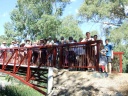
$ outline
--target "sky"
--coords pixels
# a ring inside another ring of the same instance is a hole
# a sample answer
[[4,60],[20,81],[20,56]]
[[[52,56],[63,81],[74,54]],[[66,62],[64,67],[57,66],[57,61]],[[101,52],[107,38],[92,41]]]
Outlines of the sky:
[[0,0],[0,35],[3,35],[4,33],[4,24],[7,22],[11,21],[10,18],[10,12],[14,9],[16,4],[16,0]]
[[[7,22],[11,21],[10,16],[11,11],[15,8],[17,1],[18,0],[0,0],[0,35],[3,35],[4,33],[4,24]],[[76,16],[76,15],[78,12],[78,10],[80,6],[83,2],[83,0],[71,0],[71,4],[67,5],[64,11],[63,16],[64,17],[68,15],[74,15],[75,18]],[[99,30],[99,28],[98,24],[92,23],[88,23],[86,22],[82,24],[81,23],[80,27],[84,34],[85,33],[88,31],[97,30]]]

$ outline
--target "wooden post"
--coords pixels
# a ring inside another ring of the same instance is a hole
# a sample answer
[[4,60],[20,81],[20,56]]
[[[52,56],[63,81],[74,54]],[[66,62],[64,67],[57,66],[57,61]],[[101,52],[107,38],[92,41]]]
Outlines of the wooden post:
[[120,73],[122,73],[122,54],[119,54],[119,58],[120,68]]

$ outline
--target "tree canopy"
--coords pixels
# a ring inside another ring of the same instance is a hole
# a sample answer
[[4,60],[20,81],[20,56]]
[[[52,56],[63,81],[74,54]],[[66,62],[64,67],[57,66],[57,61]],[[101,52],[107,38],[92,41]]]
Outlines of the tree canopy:
[[74,17],[70,15],[71,16],[68,16],[62,19],[62,22],[60,26],[59,25],[58,34],[59,36],[63,36],[67,38],[72,36],[74,39],[79,40],[80,37],[84,37],[83,36],[82,30],[79,28],[78,24],[79,26],[79,21],[74,18]]
[[[128,55],[128,48],[127,50],[128,44],[128,33],[127,35],[128,25],[127,20],[128,16],[128,12],[126,12],[126,8],[128,5],[128,0],[84,0],[83,4],[81,5],[79,9],[78,16],[87,21],[89,21],[97,23],[101,23],[101,33],[99,33],[105,36],[105,37],[110,39],[114,47],[114,51],[119,52],[117,51],[121,51],[124,52],[123,59],[123,70],[124,72],[128,72],[128,58],[127,53]],[[113,27],[114,26],[116,27]]]
[[79,14],[77,14],[81,17],[86,19],[87,20],[91,20],[95,22],[98,22],[102,20],[106,20],[106,18],[112,19],[119,18],[125,18],[128,16],[126,15],[124,9],[125,11],[125,6],[126,4],[127,6],[128,2],[127,0],[84,0],[84,1],[80,8],[79,9]]
[[[5,33],[8,37],[10,33],[9,31],[10,29],[12,33],[12,37],[15,37],[15,35],[20,36],[19,39],[23,39],[27,37],[29,35],[31,38],[32,39],[34,35],[38,33],[39,31],[40,33],[40,30],[39,28],[42,28],[38,26],[39,22],[41,22],[43,17],[46,17],[46,14],[50,20],[51,20],[51,17],[47,15],[55,15],[53,16],[57,17],[61,16],[63,11],[66,6],[70,1],[71,0],[17,0],[17,4],[15,8],[11,13],[11,23],[6,23],[5,28]],[[10,26],[6,26],[6,25],[10,25]],[[11,25],[13,27],[10,27]],[[50,24],[49,26],[51,26]],[[50,29],[49,31],[51,31]]]
[[111,31],[110,35],[108,37],[111,41],[114,47],[114,51],[119,52],[124,52],[123,59],[123,70],[124,72],[128,72],[128,69],[125,67],[128,66],[128,55],[127,57],[128,51],[128,32],[127,34],[128,27],[128,23],[126,22],[120,27],[118,27],[112,30]]

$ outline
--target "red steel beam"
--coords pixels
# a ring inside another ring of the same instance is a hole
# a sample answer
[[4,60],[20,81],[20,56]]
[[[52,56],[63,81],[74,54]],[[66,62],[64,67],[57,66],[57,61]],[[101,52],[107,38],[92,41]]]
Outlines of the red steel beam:
[[36,90],[46,96],[48,94],[42,90],[34,85],[32,84],[31,84],[25,80],[21,78],[21,77],[16,75],[16,74],[11,73],[0,69],[0,72],[2,72],[10,75],[19,80],[30,87]]

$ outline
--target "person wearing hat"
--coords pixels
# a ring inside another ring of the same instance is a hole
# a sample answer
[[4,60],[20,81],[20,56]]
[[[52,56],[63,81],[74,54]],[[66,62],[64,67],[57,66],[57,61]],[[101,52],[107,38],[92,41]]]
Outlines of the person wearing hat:
[[47,44],[45,45],[53,45],[54,43],[54,42],[51,37],[50,35],[48,38]]
[[[16,47],[16,42],[14,41],[12,41],[10,46],[8,47],[11,48],[18,47],[17,45]],[[14,49],[10,49],[9,54],[9,55],[13,56],[12,55],[14,51]],[[12,64],[14,62],[14,58],[12,58],[11,61]],[[14,54],[14,56],[15,56],[15,55]]]
[[12,40],[10,47],[11,48],[12,48],[16,47],[15,43],[17,42],[13,41]]
[[[0,47],[3,49],[8,48],[8,45],[7,47],[5,40],[1,45]],[[7,57],[7,53],[5,53],[5,59]],[[1,50],[1,54],[2,53],[6,50]],[[2,57],[3,57],[3,56],[2,55]]]
[[31,41],[28,39],[26,39],[26,43],[24,47],[31,47]]
[[25,42],[21,42],[20,45],[20,47],[24,47],[25,46]]
[[1,44],[1,48],[8,48],[8,46],[7,46],[5,41]]
[[44,40],[42,39],[41,38],[39,42],[41,43],[38,45],[43,46],[44,44]]

